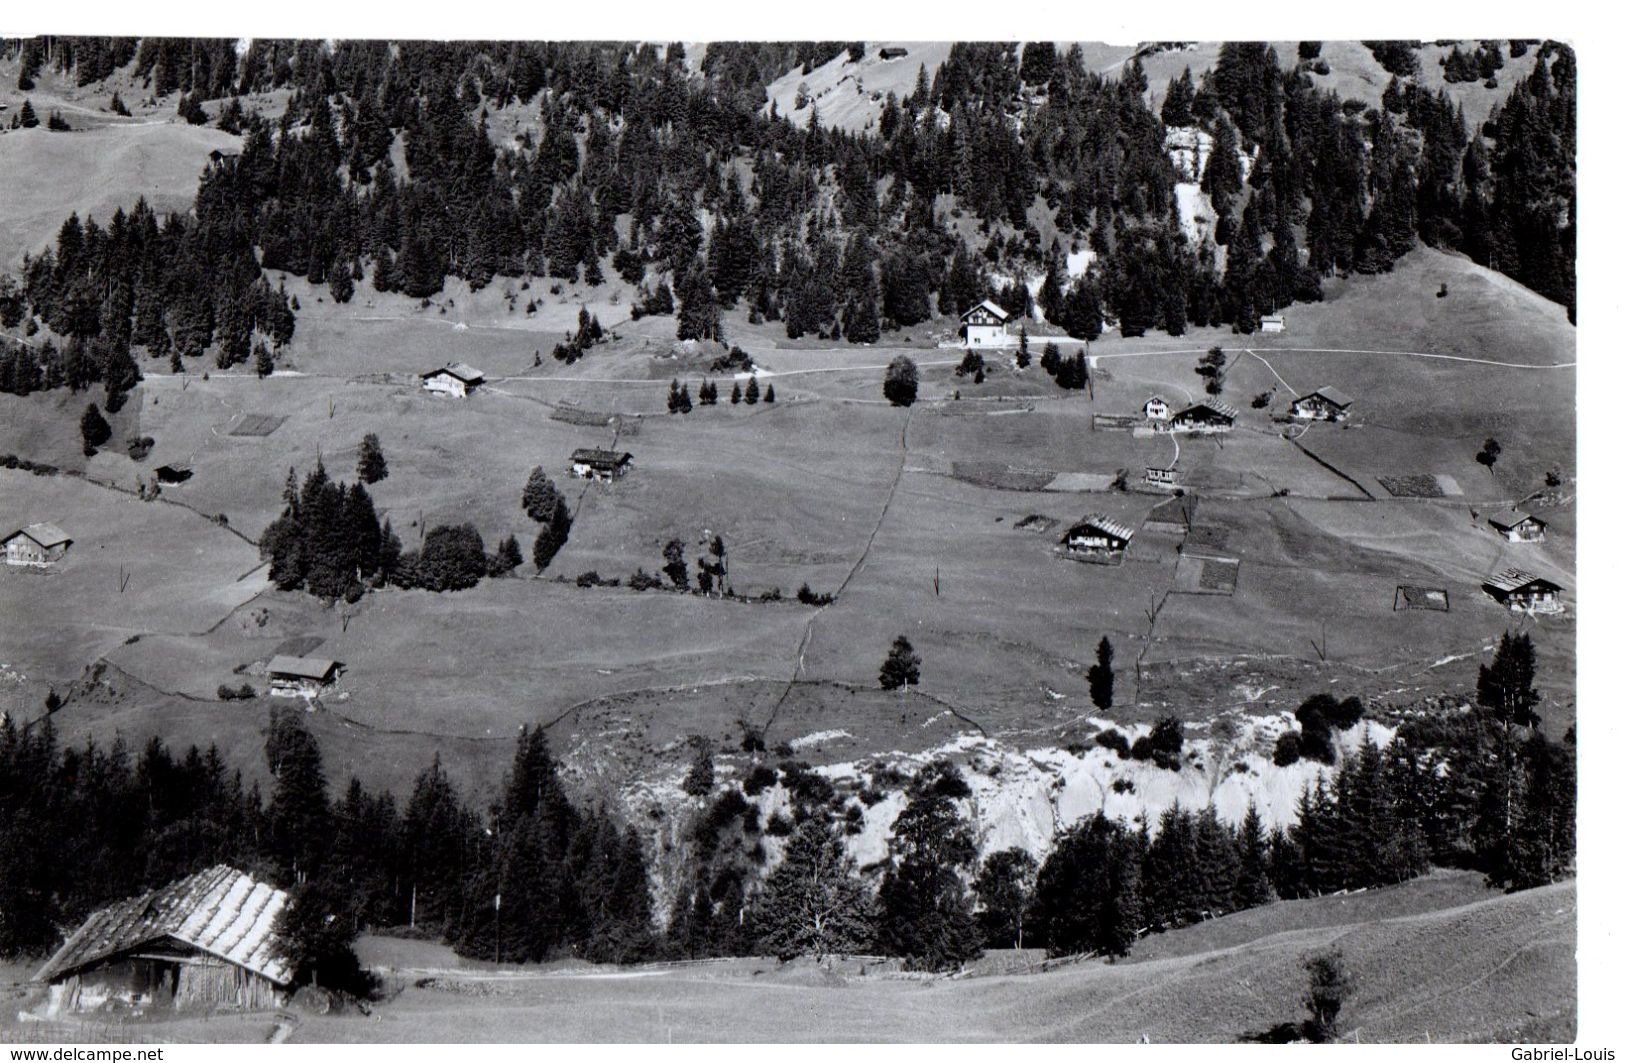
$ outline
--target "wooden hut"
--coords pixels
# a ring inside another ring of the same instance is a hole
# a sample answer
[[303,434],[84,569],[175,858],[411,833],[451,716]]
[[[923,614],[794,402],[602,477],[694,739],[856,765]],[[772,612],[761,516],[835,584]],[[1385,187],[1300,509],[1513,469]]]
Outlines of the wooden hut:
[[36,981],[49,983],[47,1015],[108,1009],[141,1012],[160,1009],[273,1008],[285,1004],[294,975],[275,925],[288,900],[286,893],[227,866],[222,864],[93,912],[34,976]]
[[3,551],[5,563],[11,565],[43,567],[54,563],[63,557],[73,542],[59,527],[49,523],[36,523],[21,529],[0,541],[0,551]]

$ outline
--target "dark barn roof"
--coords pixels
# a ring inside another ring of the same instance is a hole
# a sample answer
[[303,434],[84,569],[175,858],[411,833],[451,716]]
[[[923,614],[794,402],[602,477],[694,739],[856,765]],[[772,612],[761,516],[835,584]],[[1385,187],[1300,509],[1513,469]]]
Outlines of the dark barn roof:
[[218,865],[152,891],[112,904],[93,913],[35,975],[35,981],[55,981],[129,950],[171,938],[243,968],[284,987],[292,982],[293,971],[280,952],[281,941],[273,930],[278,915],[289,901],[286,893],[225,865]]
[[1531,521],[1544,526],[1546,522],[1535,516],[1515,510],[1506,510],[1488,515],[1487,522],[1499,530],[1509,530],[1527,521]]
[[326,682],[339,667],[339,662],[326,659],[294,657],[285,655],[276,655],[267,663],[267,672],[274,676],[289,676]]
[[620,452],[594,448],[578,448],[571,456],[572,463],[583,463],[596,466],[618,466],[631,460],[632,454],[625,452]]
[[479,370],[464,363],[455,363],[419,374],[424,380],[443,373],[454,377],[468,384],[477,383],[484,379],[484,374]]
[[1235,407],[1218,400],[1205,400],[1193,404],[1180,411],[1176,415],[1176,419],[1186,419],[1206,412],[1233,421],[1239,416],[1239,412]]
[[1526,591],[1537,592],[1543,588],[1561,592],[1562,587],[1554,582],[1519,569],[1507,568],[1493,575],[1485,581],[1487,586],[1506,594]]
[[1301,397],[1299,401],[1319,397],[1338,409],[1344,409],[1351,405],[1352,399],[1334,387],[1327,386]]

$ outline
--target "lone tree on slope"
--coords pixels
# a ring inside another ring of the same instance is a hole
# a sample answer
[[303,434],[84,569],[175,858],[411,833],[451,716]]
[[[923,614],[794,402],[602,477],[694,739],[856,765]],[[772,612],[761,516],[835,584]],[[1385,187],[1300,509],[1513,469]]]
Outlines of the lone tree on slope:
[[361,443],[357,466],[357,475],[364,483],[372,485],[388,477],[387,463],[377,434],[369,432],[364,437]]
[[900,635],[894,641],[880,671],[879,680],[882,689],[893,690],[906,687],[919,682],[921,660],[906,637]]
[[1095,706],[1102,710],[1110,710],[1113,704],[1114,673],[1112,668],[1114,653],[1109,638],[1103,636],[1097,647],[1096,663],[1089,668],[1087,675],[1091,698]]
[[87,406],[80,423],[84,452],[87,457],[94,455],[99,447],[107,443],[111,436],[111,428],[96,404],[92,402]]
[[905,407],[913,404],[916,399],[918,391],[918,371],[914,362],[906,356],[900,355],[888,365],[882,393],[893,405]]
[[1305,961],[1304,967],[1309,976],[1309,984],[1302,999],[1310,1015],[1303,1025],[1304,1036],[1316,1043],[1324,1043],[1337,1037],[1339,1016],[1345,999],[1352,985],[1344,966],[1341,952],[1335,949],[1311,956]]

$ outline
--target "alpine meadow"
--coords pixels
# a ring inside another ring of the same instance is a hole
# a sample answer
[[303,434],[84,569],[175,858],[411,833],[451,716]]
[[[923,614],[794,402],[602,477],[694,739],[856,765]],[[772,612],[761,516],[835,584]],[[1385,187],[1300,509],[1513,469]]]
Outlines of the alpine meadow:
[[1534,39],[1092,43],[896,41],[610,42],[45,36],[0,41],[0,943],[0,1042],[1574,1042],[1577,1038],[1577,57],[1568,42]]

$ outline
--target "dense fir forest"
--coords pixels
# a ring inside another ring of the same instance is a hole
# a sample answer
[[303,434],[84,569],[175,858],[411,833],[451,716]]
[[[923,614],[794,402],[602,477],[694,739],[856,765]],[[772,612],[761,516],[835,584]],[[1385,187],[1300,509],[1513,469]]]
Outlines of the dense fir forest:
[[[1172,80],[1157,112],[1137,60],[1110,81],[1086,69],[1079,52],[1045,44],[957,44],[945,64],[902,99],[888,97],[873,134],[797,126],[762,104],[764,83],[800,63],[805,68],[862,44],[713,44],[692,72],[680,45],[256,40],[238,57],[231,41],[79,38],[7,42],[29,84],[47,62],[86,85],[126,68],[158,95],[177,93],[191,119],[206,117],[198,101],[222,101],[215,122],[243,137],[242,151],[203,174],[192,212],[160,218],[140,201],[104,220],[67,218],[55,243],[0,283],[0,323],[52,336],[5,359],[11,390],[105,383],[112,394],[134,383],[133,348],[182,366],[209,351],[221,367],[247,361],[257,335],[273,352],[293,336],[297,308],[264,271],[300,274],[345,303],[363,277],[380,290],[429,297],[454,275],[478,290],[498,276],[542,275],[600,283],[606,265],[646,289],[642,306],[679,314],[686,335],[714,337],[719,308],[737,307],[802,334],[864,342],[996,296],[1018,315],[1031,309],[1023,284],[996,291],[991,276],[1046,276],[1038,301],[1048,319],[1089,338],[1113,321],[1125,336],[1213,324],[1251,333],[1261,315],[1318,295],[1325,275],[1385,271],[1418,240],[1460,250],[1575,311],[1575,58],[1567,46],[1540,44],[1535,67],[1480,129],[1467,129],[1459,106],[1415,83],[1413,42],[1376,42],[1393,77],[1377,109],[1316,88],[1305,67],[1318,47],[1284,70],[1265,44],[1227,44],[1209,74]],[[1201,182],[1217,213],[1216,245],[1192,246],[1179,226],[1166,133],[1196,127],[1215,145]],[[534,108],[541,133],[501,147],[488,134],[492,108]],[[285,111],[265,116],[241,105],[243,94],[291,89]],[[979,249],[953,233],[945,194],[987,234]],[[1099,256],[1084,278],[1068,279],[1062,263],[1074,240]],[[1045,245],[1029,215],[1041,202],[1052,212],[1061,237]]]
[[[1535,729],[1534,654],[1526,636],[1507,636],[1480,678],[1477,707],[1444,717],[1407,721],[1386,748],[1369,742],[1301,796],[1293,826],[1266,832],[1255,809],[1236,827],[1220,821],[1213,810],[1168,809],[1152,830],[1097,816],[1063,833],[1041,865],[1020,849],[980,856],[961,801],[971,793],[957,766],[945,761],[884,781],[908,794],[886,862],[856,869],[842,843],[881,797],[880,780],[853,796],[797,760],[770,764],[762,747],[737,782],[719,783],[708,747],[700,747],[682,787],[694,800],[681,819],[681,863],[668,912],[656,912],[642,836],[611,811],[572,801],[541,731],[522,731],[502,793],[488,809],[472,808],[434,758],[404,802],[356,782],[331,795],[319,747],[298,709],[273,709],[265,736],[269,799],[212,749],[177,756],[155,738],[142,750],[59,745],[49,717],[26,729],[0,718],[0,864],[0,955],[41,955],[96,906],[222,861],[270,878],[293,892],[286,930],[302,964],[342,983],[349,943],[363,928],[412,928],[439,935],[467,956],[517,961],[573,956],[611,962],[660,957],[861,952],[898,956],[915,968],[948,969],[994,945],[1125,956],[1138,937],[1270,901],[1401,882],[1439,864],[1479,869],[1492,885],[1521,890],[1567,874],[1574,858],[1575,735],[1553,744]],[[753,796],[783,786],[789,807],[764,821]],[[767,874],[769,838],[783,840],[782,857]]]

